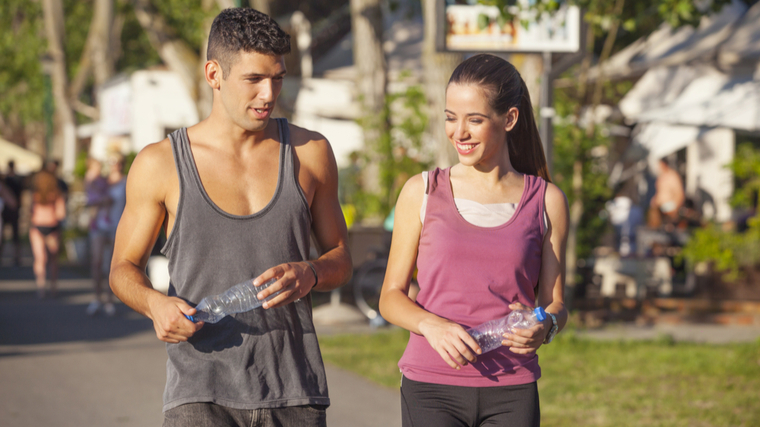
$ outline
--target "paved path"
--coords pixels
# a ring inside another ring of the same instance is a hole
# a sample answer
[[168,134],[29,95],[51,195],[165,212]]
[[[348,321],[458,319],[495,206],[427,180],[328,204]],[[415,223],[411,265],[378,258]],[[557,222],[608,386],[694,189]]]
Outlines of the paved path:
[[[2,427],[71,426],[160,426],[162,421],[161,404],[165,378],[166,353],[164,344],[155,338],[151,322],[121,304],[117,304],[117,315],[112,318],[101,316],[90,318],[84,312],[92,297],[89,280],[69,279],[60,281],[60,298],[53,300],[37,300],[33,282],[28,279],[29,272],[0,267],[0,421]],[[378,386],[354,374],[332,366],[327,366],[328,385],[333,404],[328,410],[328,424],[333,427],[392,426],[400,425],[400,408],[398,392]]]
[[[73,270],[63,270],[59,298],[54,300],[37,300],[30,267],[0,268],[0,423],[3,427],[70,426],[161,426],[161,402],[165,379],[166,350],[164,345],[155,338],[151,322],[121,304],[117,304],[117,315],[112,318],[100,316],[92,318],[85,315],[85,308],[92,298],[89,281]],[[331,427],[400,426],[399,391],[378,386],[357,375],[332,366],[327,366],[328,385],[333,404],[328,410],[328,422]],[[599,330],[582,332],[581,335],[600,339],[651,339],[663,334],[670,334],[674,339],[715,343],[757,340],[760,336],[760,328],[705,325],[664,325],[649,328],[632,326],[612,326]],[[318,334],[367,332],[366,324],[350,327],[318,327]]]

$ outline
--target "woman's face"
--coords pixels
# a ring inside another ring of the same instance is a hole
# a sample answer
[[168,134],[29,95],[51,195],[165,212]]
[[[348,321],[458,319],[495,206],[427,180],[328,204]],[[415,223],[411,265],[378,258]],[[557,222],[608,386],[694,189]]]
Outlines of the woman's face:
[[485,95],[484,91],[475,85],[450,84],[447,89],[446,95],[445,126],[446,134],[457,151],[460,163],[470,166],[492,161],[498,162],[503,158],[508,159],[506,141],[506,133],[513,128],[517,118],[517,108],[512,108],[506,113],[501,115],[492,110]]

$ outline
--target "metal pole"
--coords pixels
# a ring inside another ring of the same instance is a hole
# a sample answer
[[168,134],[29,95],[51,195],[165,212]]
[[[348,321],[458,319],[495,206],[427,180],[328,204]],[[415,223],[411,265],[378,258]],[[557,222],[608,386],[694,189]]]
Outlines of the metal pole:
[[553,87],[552,64],[552,52],[543,52],[543,67],[540,92],[540,125],[539,132],[545,155],[550,176],[553,170],[553,138],[552,119],[555,114],[553,106]]

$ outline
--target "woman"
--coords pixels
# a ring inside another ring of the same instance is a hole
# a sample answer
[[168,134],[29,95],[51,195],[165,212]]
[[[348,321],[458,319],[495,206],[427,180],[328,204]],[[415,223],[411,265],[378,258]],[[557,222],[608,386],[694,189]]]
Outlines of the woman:
[[61,236],[60,223],[66,216],[65,201],[59,189],[57,178],[48,171],[44,170],[36,174],[33,181],[33,192],[29,236],[34,258],[34,271],[36,279],[38,297],[44,298],[46,294],[46,274],[48,263],[50,266],[50,287],[51,295],[55,297],[57,290],[58,262],[57,260]]
[[[413,177],[404,185],[396,206],[393,239],[380,302],[380,312],[385,319],[412,332],[399,366],[403,374],[401,387],[403,426],[473,426],[486,425],[539,426],[540,419],[536,381],[541,375],[535,351],[565,325],[568,315],[563,301],[564,265],[568,213],[566,197],[550,180],[526,85],[512,65],[496,56],[480,54],[465,61],[456,68],[446,89],[446,134],[458,153],[458,165]],[[500,348],[484,355],[465,329],[507,315],[511,311],[541,305],[550,314],[542,324],[505,335]],[[407,296],[414,266],[420,290],[415,303]]]

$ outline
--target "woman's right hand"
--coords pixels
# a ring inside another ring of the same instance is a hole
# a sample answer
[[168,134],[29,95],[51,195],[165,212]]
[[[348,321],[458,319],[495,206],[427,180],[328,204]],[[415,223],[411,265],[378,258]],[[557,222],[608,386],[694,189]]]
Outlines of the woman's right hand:
[[462,366],[466,366],[468,362],[474,363],[477,359],[475,353],[480,354],[481,350],[476,341],[465,330],[461,325],[442,318],[426,319],[421,322],[419,326],[419,330],[433,348],[449,366],[458,370]]

